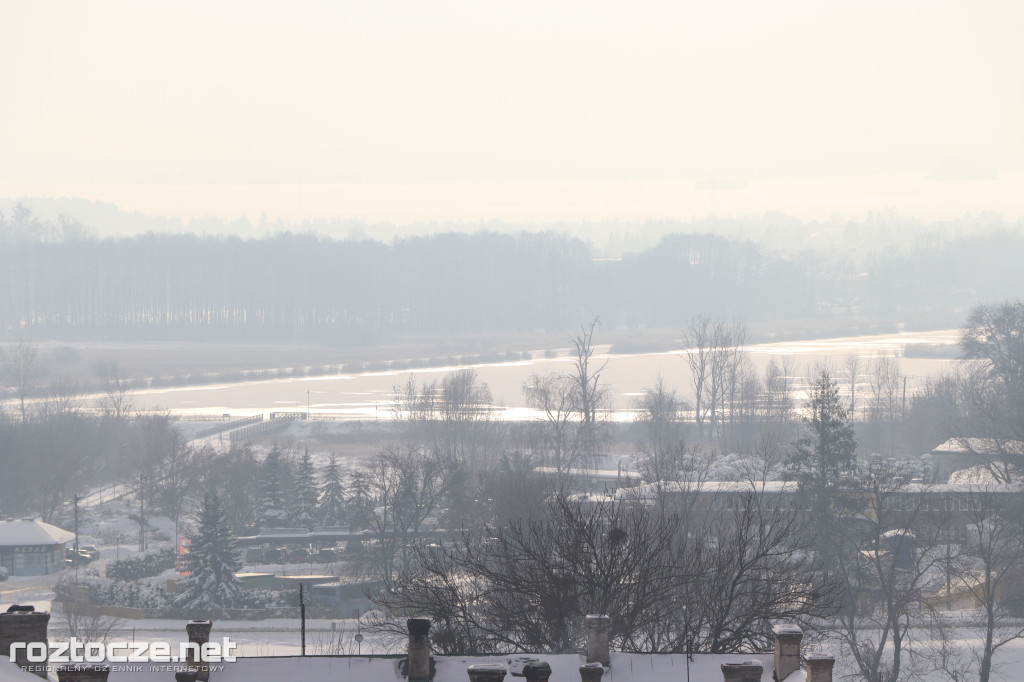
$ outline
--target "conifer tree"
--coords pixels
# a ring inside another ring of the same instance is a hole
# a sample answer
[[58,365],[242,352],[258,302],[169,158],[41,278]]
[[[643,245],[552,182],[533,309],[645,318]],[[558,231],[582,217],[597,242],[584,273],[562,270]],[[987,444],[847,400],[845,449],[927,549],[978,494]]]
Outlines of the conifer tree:
[[810,399],[806,406],[809,413],[803,418],[804,434],[794,445],[794,452],[791,463],[800,469],[798,478],[805,489],[811,490],[819,502],[823,502],[838,482],[841,475],[850,473],[857,444],[848,412],[840,401],[837,383],[826,369],[819,373],[810,389]]
[[294,481],[294,489],[292,497],[293,504],[291,517],[292,525],[305,528],[311,528],[316,523],[318,495],[314,468],[307,448],[299,461]]
[[854,459],[857,443],[848,412],[839,397],[838,386],[827,370],[821,370],[810,389],[810,399],[806,405],[807,413],[803,418],[804,434],[794,443],[790,466],[799,484],[815,522],[816,534],[815,544],[826,560],[826,566],[831,569],[837,553],[836,541],[842,534],[838,519],[851,512],[850,501],[840,493],[841,478],[852,473]]
[[260,494],[259,523],[261,527],[281,527],[287,525],[288,517],[284,483],[286,478],[287,463],[282,459],[280,450],[275,447],[268,454],[261,468],[260,477]]
[[235,607],[242,601],[243,587],[235,574],[241,568],[236,539],[216,496],[207,494],[203,499],[197,518],[198,527],[192,538],[187,564],[191,573],[178,582],[176,595],[173,602],[175,606],[196,611],[198,616],[209,616],[220,615],[224,609]]
[[334,525],[340,523],[344,515],[344,494],[339,470],[337,464],[336,457],[332,452],[329,464],[325,471],[321,487],[318,508],[318,515],[321,522],[326,525]]

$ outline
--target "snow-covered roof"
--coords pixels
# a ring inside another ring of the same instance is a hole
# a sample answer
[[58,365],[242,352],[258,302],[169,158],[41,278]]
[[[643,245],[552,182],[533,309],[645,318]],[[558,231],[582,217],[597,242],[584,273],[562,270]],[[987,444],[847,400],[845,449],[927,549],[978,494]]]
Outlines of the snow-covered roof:
[[75,538],[73,533],[37,519],[9,520],[0,520],[0,546],[15,546],[48,545],[70,542]]
[[[561,472],[564,475],[579,477],[587,477],[613,480],[619,478],[636,478],[640,476],[637,472],[626,469],[598,469],[582,467],[573,467]],[[537,466],[532,470],[536,473],[554,475],[559,473],[558,468],[547,466]]]
[[11,663],[9,658],[5,655],[0,655],[0,682],[39,682],[40,678],[34,674],[24,671],[17,666]]
[[798,486],[795,482],[787,481],[771,481],[752,483],[748,481],[709,481],[699,482],[677,481],[664,481],[656,483],[648,483],[626,488],[620,488],[615,496],[621,499],[649,499],[655,497],[660,493],[703,493],[707,494],[726,493],[739,493],[762,492],[771,494],[794,493],[798,491]]
[[1006,440],[990,438],[973,438],[951,438],[934,449],[932,453],[949,454],[963,454],[996,455],[1006,453],[1019,453],[1024,452],[1024,442],[1017,440]]
[[[630,487],[619,488],[616,494],[616,499],[653,499],[660,494],[689,493],[715,494],[722,493],[741,493],[793,494],[799,491],[798,483],[790,481],[770,481],[753,484],[747,481],[718,481],[690,482],[664,481],[657,483],[648,483]],[[1012,483],[1007,484],[991,483],[957,483],[935,484],[908,483],[892,491],[910,494],[929,494],[1012,493],[1024,490],[1024,484]]]
[[1013,493],[1020,492],[1024,487],[1017,483],[958,483],[930,484],[910,483],[897,490],[900,492],[914,493],[948,494],[953,493],[968,494],[973,493],[977,494],[984,493]]
[[[218,682],[275,682],[281,679],[299,679],[305,682],[352,682],[370,680],[377,682],[404,682],[397,658],[318,656],[314,657],[279,657],[239,658],[235,663],[224,663],[224,669],[210,676]],[[618,682],[655,682],[686,679],[686,656],[682,654],[633,654],[611,652],[612,679]],[[702,655],[697,653],[690,664],[691,680],[722,680],[721,664],[757,660],[763,665],[762,682],[773,682],[773,656],[769,654]],[[483,656],[479,657],[435,656],[436,674],[433,682],[465,682],[469,665],[499,664],[509,668],[512,658],[522,660],[523,654],[513,656]],[[535,657],[550,664],[552,671],[550,682],[580,682],[579,667],[585,664],[585,657],[578,654],[541,655]],[[143,671],[126,671],[123,664],[112,666],[109,682],[148,680],[165,682],[170,677],[165,667],[151,670],[149,664],[142,664]],[[506,680],[519,679],[509,675]]]

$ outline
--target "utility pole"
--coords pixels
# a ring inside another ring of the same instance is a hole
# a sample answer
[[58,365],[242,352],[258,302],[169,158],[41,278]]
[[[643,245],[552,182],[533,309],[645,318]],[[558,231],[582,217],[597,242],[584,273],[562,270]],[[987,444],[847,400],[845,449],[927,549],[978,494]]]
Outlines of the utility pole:
[[306,420],[310,420],[310,389],[307,388],[307,405]]
[[79,494],[74,494],[74,533],[75,537],[74,544],[75,561],[78,562],[79,544],[79,515],[78,510]]
[[690,664],[693,660],[692,651],[692,641],[689,634],[689,621],[687,605],[685,604],[682,606],[684,618],[684,634],[686,657],[686,666],[687,682],[690,682]]
[[144,553],[146,540],[145,533],[145,513],[144,498],[146,477],[144,475],[140,477],[140,519],[139,542],[139,551]]
[[946,572],[946,610],[951,611],[951,550],[950,545],[951,523],[951,512],[946,512],[946,519],[947,523],[946,530],[946,559],[945,566]]
[[906,389],[908,376],[904,374],[903,379],[902,401],[901,414],[901,418],[904,419],[906,418]]
[[299,586],[299,593],[301,629],[301,656],[306,656],[306,621],[304,597],[303,585],[300,581]]
[[79,498],[78,494],[74,494],[74,533],[75,537],[74,542],[74,554],[73,559],[75,570],[75,579],[77,584],[78,576],[78,570],[80,562],[79,547],[78,522],[78,502]]

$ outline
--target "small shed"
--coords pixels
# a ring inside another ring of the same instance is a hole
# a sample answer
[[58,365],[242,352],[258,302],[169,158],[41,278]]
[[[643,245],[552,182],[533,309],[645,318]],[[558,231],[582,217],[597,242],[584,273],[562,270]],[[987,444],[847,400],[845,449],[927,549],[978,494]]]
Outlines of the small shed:
[[50,574],[62,570],[65,566],[65,553],[66,545],[74,540],[75,534],[45,522],[37,518],[0,520],[0,564],[13,576],[34,576]]

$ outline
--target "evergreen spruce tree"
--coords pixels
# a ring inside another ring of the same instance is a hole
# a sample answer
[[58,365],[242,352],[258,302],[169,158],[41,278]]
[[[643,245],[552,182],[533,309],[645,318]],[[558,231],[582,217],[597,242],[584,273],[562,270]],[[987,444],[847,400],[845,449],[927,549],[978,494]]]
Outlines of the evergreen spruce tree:
[[284,483],[287,477],[287,463],[282,458],[280,450],[275,447],[268,454],[261,468],[260,475],[260,489],[259,526],[264,527],[282,527],[288,524],[288,515]]
[[339,469],[337,465],[336,457],[332,452],[328,466],[325,471],[321,488],[318,507],[318,516],[321,522],[326,525],[336,525],[340,523],[344,515],[344,496]]
[[292,496],[293,510],[291,520],[293,525],[305,528],[311,528],[316,524],[318,495],[314,468],[307,448],[299,461],[296,474],[294,478],[294,491]]
[[852,472],[857,443],[848,412],[839,397],[837,382],[833,380],[826,369],[819,373],[810,389],[810,399],[806,406],[809,413],[803,418],[804,435],[794,443],[790,466],[799,484],[813,518],[816,531],[814,542],[825,561],[826,570],[832,570],[838,552],[837,541],[843,534],[841,519],[853,511],[850,499],[841,493],[841,479]]
[[808,414],[803,418],[804,434],[794,445],[794,452],[791,462],[798,470],[798,479],[805,490],[811,491],[819,503],[826,503],[841,475],[851,473],[854,455],[857,445],[849,414],[840,401],[837,383],[827,370],[822,370],[810,389],[810,399],[807,404]]
[[235,573],[241,568],[236,539],[216,496],[208,494],[204,496],[197,518],[197,529],[192,538],[187,564],[191,573],[179,581],[173,602],[175,606],[195,611],[197,616],[213,617],[222,614],[224,609],[235,607],[242,601],[243,588]]

